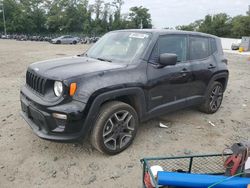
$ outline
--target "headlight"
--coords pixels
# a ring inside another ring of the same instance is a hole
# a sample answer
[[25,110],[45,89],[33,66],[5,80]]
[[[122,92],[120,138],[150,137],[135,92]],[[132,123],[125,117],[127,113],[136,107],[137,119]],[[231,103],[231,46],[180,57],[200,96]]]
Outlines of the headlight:
[[57,97],[61,96],[63,91],[63,86],[62,82],[59,81],[55,81],[54,84],[54,92]]

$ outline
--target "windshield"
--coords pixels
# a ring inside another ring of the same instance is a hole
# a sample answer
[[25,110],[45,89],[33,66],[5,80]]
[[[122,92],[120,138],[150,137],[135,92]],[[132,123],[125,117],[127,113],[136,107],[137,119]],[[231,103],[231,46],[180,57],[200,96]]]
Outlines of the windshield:
[[112,32],[105,35],[94,45],[88,50],[86,55],[89,57],[105,61],[110,61],[108,62],[117,61],[124,61],[128,62],[132,61],[135,57],[141,55],[141,54],[145,48],[149,39],[149,34],[132,32]]

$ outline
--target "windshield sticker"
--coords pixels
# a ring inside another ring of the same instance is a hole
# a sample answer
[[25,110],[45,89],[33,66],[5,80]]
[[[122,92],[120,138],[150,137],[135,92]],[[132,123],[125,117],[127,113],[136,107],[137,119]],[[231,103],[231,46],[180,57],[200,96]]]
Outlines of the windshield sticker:
[[142,39],[150,37],[148,36],[150,35],[139,33],[131,33],[129,37],[132,38],[137,38]]

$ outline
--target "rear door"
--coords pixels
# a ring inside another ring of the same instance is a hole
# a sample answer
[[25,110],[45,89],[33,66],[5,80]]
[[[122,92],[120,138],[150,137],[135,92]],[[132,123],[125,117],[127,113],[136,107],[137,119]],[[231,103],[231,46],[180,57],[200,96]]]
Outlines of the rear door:
[[64,42],[62,43],[66,44],[69,44],[70,42],[70,36],[65,36],[63,40]]
[[[147,72],[148,78],[148,87],[149,85],[148,94],[148,104],[150,110],[159,106],[178,106],[181,102],[184,106],[185,98],[190,97],[190,87],[192,84],[192,79],[190,63],[187,61],[187,57],[188,49],[187,51],[188,40],[188,36],[180,34],[176,35],[168,34],[169,35],[160,36],[156,45],[153,51],[149,60],[148,68]],[[176,65],[167,66],[162,68],[158,68],[158,63],[159,55],[164,53],[173,53],[177,55],[178,61]]]
[[68,44],[72,44],[73,42],[73,37],[72,36],[68,36],[67,44],[68,42]]
[[217,69],[217,65],[215,57],[213,54],[217,52],[216,42],[215,39],[209,37],[197,36],[189,36],[189,58],[191,66],[193,77],[193,85],[191,89],[190,87],[190,94],[194,97],[188,102],[192,103],[201,100],[205,93],[208,84],[210,79],[216,70]]

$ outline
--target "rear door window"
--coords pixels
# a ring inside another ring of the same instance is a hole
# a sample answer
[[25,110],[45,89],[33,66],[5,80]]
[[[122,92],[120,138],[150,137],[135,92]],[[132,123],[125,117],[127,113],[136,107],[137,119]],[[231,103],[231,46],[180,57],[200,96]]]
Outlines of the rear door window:
[[209,57],[210,53],[209,44],[209,38],[203,37],[190,36],[190,54],[190,60],[193,60],[204,59],[208,57]]
[[213,53],[217,52],[217,48],[216,41],[214,38],[210,38],[211,54],[215,54]]

